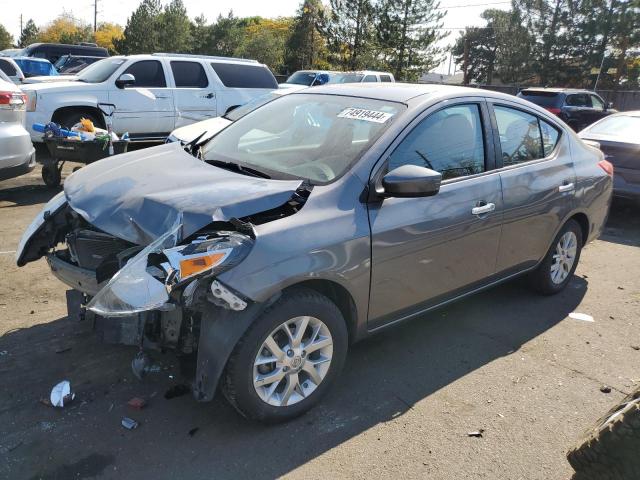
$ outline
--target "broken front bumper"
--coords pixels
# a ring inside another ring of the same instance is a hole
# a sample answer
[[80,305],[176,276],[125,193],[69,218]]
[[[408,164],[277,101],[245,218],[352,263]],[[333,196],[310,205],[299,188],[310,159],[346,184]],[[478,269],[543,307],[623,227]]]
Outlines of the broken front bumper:
[[67,262],[59,257],[54,252],[48,254],[46,258],[49,265],[54,276],[64,283],[72,288],[81,292],[89,296],[95,296],[102,288],[106,282],[98,283],[95,272],[91,270],[82,268]]

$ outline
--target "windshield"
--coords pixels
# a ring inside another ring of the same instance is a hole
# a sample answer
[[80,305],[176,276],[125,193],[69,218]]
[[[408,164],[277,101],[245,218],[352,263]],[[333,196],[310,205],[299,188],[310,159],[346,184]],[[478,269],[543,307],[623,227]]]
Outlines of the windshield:
[[241,106],[236,108],[230,112],[224,115],[224,118],[234,122],[259,107],[281,96],[281,94],[271,92],[260,96],[253,99],[247,103]]
[[286,83],[291,84],[303,85],[307,86],[311,86],[311,85],[316,77],[316,72],[310,72],[300,71],[296,72],[287,79]]
[[529,91],[521,91],[520,94],[521,98],[523,98],[533,103],[542,107],[552,107],[559,106],[560,97],[557,93],[553,92]]
[[78,76],[78,80],[89,83],[100,83],[106,80],[125,62],[124,58],[113,57],[103,59],[92,64],[83,70]]
[[589,133],[592,133],[602,135],[609,135],[617,137],[633,139],[635,138],[634,143],[638,143],[637,136],[640,131],[640,117],[624,115],[614,116],[607,117],[600,122],[587,129]]
[[342,175],[349,167],[389,126],[405,107],[401,104],[386,101],[331,95],[301,94],[291,94],[275,100],[251,112],[219,133],[203,149],[203,160],[217,163],[226,162],[251,168],[269,175],[274,178],[298,178],[307,179],[314,183],[327,183]]

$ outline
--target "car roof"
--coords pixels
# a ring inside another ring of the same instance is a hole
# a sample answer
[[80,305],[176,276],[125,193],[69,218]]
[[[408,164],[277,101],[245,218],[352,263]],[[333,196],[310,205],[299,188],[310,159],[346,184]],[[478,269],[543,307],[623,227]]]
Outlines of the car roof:
[[529,87],[520,91],[525,92],[535,92],[539,91],[541,92],[564,93],[597,93],[592,91],[584,89],[566,88],[560,88],[538,87]]
[[18,56],[14,57],[10,57],[15,61],[16,60],[21,60],[38,62],[45,63],[52,63],[48,60],[43,58],[34,57],[22,56]]
[[455,96],[471,95],[474,96],[497,96],[504,99],[506,95],[490,91],[473,88],[457,86],[434,84],[412,84],[397,82],[395,83],[360,83],[330,84],[314,87],[312,93],[338,95],[360,97],[404,103],[416,97],[425,95],[438,94],[451,94]]

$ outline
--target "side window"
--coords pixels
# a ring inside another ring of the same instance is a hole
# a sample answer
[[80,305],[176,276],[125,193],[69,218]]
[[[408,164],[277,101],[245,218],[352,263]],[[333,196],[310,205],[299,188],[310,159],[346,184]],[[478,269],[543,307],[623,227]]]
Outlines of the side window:
[[539,119],[540,128],[542,137],[543,149],[545,157],[551,154],[558,142],[559,136],[559,130],[544,121]]
[[494,110],[499,134],[502,153],[503,165],[507,166],[542,158],[545,156],[543,151],[540,130],[537,117],[519,110],[500,106],[494,106]]
[[391,77],[388,75],[380,75],[380,78],[381,82],[391,82]]
[[593,95],[590,95],[593,108],[597,110],[602,111],[604,110],[604,104],[602,100],[597,96]]
[[224,85],[231,88],[260,88],[277,89],[278,85],[274,76],[267,68],[260,65],[253,65],[226,63],[211,63],[211,66]]
[[363,82],[377,82],[377,79],[375,75],[366,75],[362,81]]
[[566,104],[570,106],[582,107],[586,107],[590,106],[590,103],[587,94],[573,94],[568,96],[566,100]]
[[388,170],[408,164],[426,167],[440,172],[444,180],[485,172],[485,153],[481,118],[479,106],[474,104],[452,106],[438,111],[427,117],[408,134],[389,157]]
[[17,75],[17,71],[13,65],[13,64],[8,61],[6,61],[2,59],[0,59],[0,70],[2,70],[6,75],[11,76],[15,76]]
[[161,62],[154,60],[142,60],[144,61],[139,61],[128,67],[123,73],[132,74],[135,78],[135,87],[145,87],[149,88],[153,87],[157,88],[166,87],[166,83],[165,76]]
[[204,88],[208,86],[208,80],[204,69],[200,63],[187,61],[171,61],[170,63],[176,86],[179,88]]

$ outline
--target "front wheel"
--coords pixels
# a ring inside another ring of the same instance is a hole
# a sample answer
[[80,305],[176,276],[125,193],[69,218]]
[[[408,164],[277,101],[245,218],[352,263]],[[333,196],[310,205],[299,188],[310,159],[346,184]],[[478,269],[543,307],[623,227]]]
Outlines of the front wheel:
[[339,309],[326,297],[312,290],[299,288],[287,292],[258,318],[237,345],[228,362],[225,372],[223,391],[230,403],[245,417],[266,422],[278,422],[293,418],[307,411],[315,405],[331,386],[341,370],[346,356],[348,341],[348,335],[344,319]]
[[545,257],[537,268],[531,275],[531,282],[534,289],[543,294],[550,295],[557,293],[563,290],[569,282],[575,271],[579,260],[583,241],[581,226],[574,220],[569,220],[558,233]]

